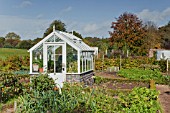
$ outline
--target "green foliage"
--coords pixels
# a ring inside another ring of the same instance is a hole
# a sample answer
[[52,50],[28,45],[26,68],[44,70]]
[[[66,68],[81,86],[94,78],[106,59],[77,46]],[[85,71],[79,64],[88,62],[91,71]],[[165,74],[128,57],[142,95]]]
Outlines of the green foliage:
[[121,105],[123,112],[132,113],[155,113],[159,110],[161,109],[159,103],[158,105],[158,101],[157,101],[159,93],[155,90],[151,90],[146,88],[134,88],[131,93],[130,93],[127,95],[119,95],[119,98],[118,98],[121,104]]
[[30,49],[33,45],[31,40],[23,40],[19,42],[17,46],[17,48],[24,49]]
[[21,37],[15,33],[13,32],[8,32],[10,33],[6,34],[5,38],[8,39],[18,39],[18,41]]
[[162,76],[160,72],[155,70],[156,71],[151,70],[147,70],[146,68],[146,70],[134,68],[130,68],[132,69],[121,69],[118,73],[119,75],[125,77],[125,78],[134,79],[143,79],[147,80],[154,79],[154,80],[161,77]]
[[156,70],[151,70],[145,69],[147,70],[142,69],[133,68],[129,69],[122,69],[118,72],[118,76],[119,75],[123,77],[135,80],[151,80],[151,79],[156,81],[156,83],[164,84],[168,84],[169,80],[168,80],[170,77],[168,76],[163,76],[160,71]]
[[33,113],[41,112],[46,113],[47,111],[49,112],[56,113],[60,112],[61,113],[80,113],[78,112],[85,113],[119,113],[124,112],[130,110],[130,112],[137,111],[140,107],[139,111],[147,113],[154,112],[158,110],[160,110],[159,105],[157,101],[158,94],[159,93],[154,90],[150,90],[146,88],[137,88],[133,89],[133,91],[128,94],[120,94],[118,95],[118,99],[113,98],[110,94],[107,93],[106,89],[99,88],[97,87],[95,88],[85,87],[81,84],[68,84],[66,83],[63,88],[62,90],[62,94],[61,94],[57,91],[50,90],[46,90],[41,92],[34,90],[29,94],[28,93],[20,98],[20,104],[18,110],[18,112]]
[[29,81],[29,75],[15,75],[11,73],[0,73],[0,102],[4,102],[3,103],[22,94],[25,86],[25,81],[23,84],[22,81],[23,79],[24,81],[26,77]]
[[55,25],[55,30],[64,31],[65,33],[66,29],[65,26],[66,26],[62,21],[58,20],[54,20],[50,25],[49,28],[47,28],[45,32],[43,37],[45,37],[50,34],[53,30],[53,26]]
[[166,67],[167,69],[166,64],[166,60],[159,60],[161,61],[157,61],[154,63],[160,66],[160,70],[163,72],[166,72]]
[[[127,58],[121,59],[121,68],[125,69],[136,68],[146,69],[155,70],[160,70],[162,72],[166,72],[166,61],[164,60],[157,61],[155,58],[142,57],[130,58],[131,57]],[[98,70],[107,70],[109,68],[114,66],[119,67],[120,65],[120,58],[111,59],[105,58],[104,60],[102,59],[96,59],[95,64],[95,69]],[[170,66],[170,63],[169,64]]]
[[[79,33],[75,31],[73,31],[73,35],[77,36],[78,38],[83,39],[82,35]],[[70,31],[70,33],[71,33],[71,32]]]
[[29,69],[29,58],[30,57],[26,56],[21,57],[23,56],[19,57],[21,56],[9,56],[11,57],[7,57],[5,60],[1,60],[0,65],[0,71],[6,72],[7,70],[7,72],[12,71],[27,70]]
[[4,37],[0,37],[0,47],[1,49],[4,45],[5,39]]
[[31,77],[31,87],[32,89],[37,91],[40,92],[46,91],[49,90],[53,90],[53,89],[55,85],[54,81],[51,77],[50,79],[48,75],[37,75],[39,76],[35,76]]
[[0,59],[5,59],[12,56],[16,55],[17,56],[27,56],[30,54],[26,51],[28,50],[22,49],[14,49],[4,48],[0,48]]

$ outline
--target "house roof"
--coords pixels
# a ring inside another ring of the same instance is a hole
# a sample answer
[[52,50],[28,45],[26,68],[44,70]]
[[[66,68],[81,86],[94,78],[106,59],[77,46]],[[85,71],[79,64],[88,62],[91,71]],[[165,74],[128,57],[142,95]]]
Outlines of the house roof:
[[[44,43],[51,38],[55,37],[55,36],[68,44],[74,48],[79,51],[94,51],[94,49],[93,49],[82,41],[81,39],[72,34],[60,31],[54,30],[56,31],[54,31],[47,36],[31,48],[28,50],[29,52],[34,50],[38,48],[42,49],[44,47],[42,46],[43,44]],[[53,42],[55,41],[51,41],[49,42]]]

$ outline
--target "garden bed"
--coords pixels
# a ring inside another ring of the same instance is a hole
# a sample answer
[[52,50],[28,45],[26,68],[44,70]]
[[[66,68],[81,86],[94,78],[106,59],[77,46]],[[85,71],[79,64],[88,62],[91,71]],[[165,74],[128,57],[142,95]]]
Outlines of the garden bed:
[[100,86],[104,86],[110,89],[116,90],[120,89],[118,90],[123,89],[130,89],[130,90],[136,87],[144,87],[149,88],[149,83],[144,82],[146,83],[142,82],[138,82],[134,81],[136,82],[128,82],[130,81],[125,82],[127,81],[123,82],[114,81],[112,84],[112,82],[108,82],[106,83],[100,84]]
[[136,87],[143,87],[150,88],[150,81],[148,80],[131,80],[123,78],[118,78],[120,77],[114,78],[114,75],[112,79],[111,77],[105,78],[103,74],[103,78],[102,76],[96,76],[95,79],[95,84],[100,86],[101,87],[105,87],[109,89],[116,90],[130,90]]

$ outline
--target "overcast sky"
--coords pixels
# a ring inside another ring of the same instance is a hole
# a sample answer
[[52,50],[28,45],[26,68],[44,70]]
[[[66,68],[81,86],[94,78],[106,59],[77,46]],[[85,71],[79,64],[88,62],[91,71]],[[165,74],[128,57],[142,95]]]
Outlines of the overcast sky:
[[74,30],[80,33],[83,37],[90,36],[95,37],[93,36],[100,37],[109,37],[108,31],[111,31],[110,27],[112,22],[123,13],[126,12],[134,13],[141,19],[145,22],[147,21],[151,21],[155,22],[157,26],[162,26],[167,24],[170,20],[170,0],[0,0],[0,36],[5,36],[9,32],[14,32],[21,36],[22,39],[34,39],[38,37],[42,37],[44,32],[53,20],[60,20],[66,24],[67,31],[71,31]]

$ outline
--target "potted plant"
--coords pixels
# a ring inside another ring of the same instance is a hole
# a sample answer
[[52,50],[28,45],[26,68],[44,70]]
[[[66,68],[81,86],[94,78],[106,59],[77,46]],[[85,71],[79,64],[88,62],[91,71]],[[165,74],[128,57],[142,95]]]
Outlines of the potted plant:
[[33,61],[33,70],[34,72],[38,72],[39,66],[39,62],[37,61]]
[[42,73],[43,71],[43,61],[41,60],[39,60],[39,72]]

